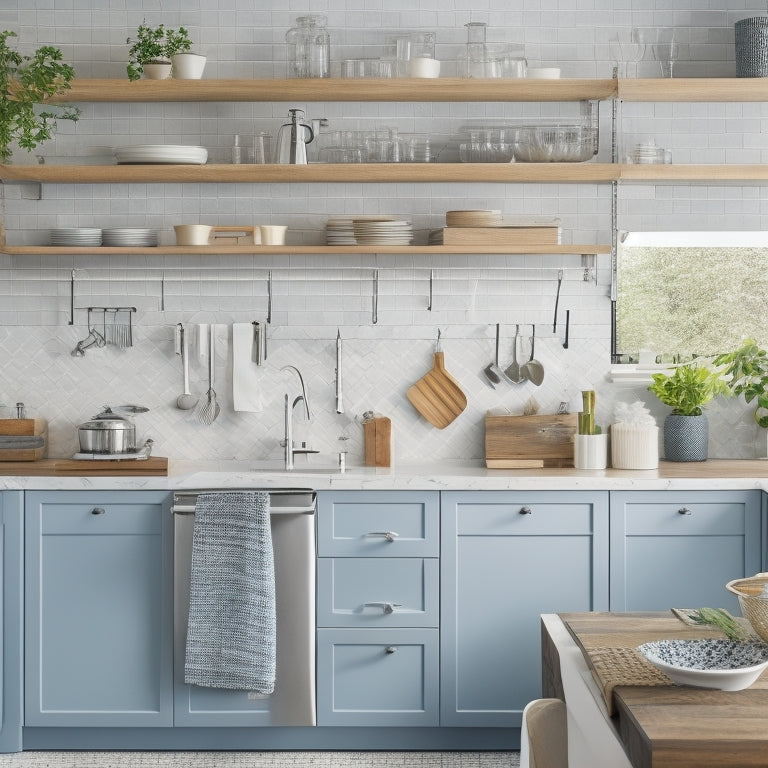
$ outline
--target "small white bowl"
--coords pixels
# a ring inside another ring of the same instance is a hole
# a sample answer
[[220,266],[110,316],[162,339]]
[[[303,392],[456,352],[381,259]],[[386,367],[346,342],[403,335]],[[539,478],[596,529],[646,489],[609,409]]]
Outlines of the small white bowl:
[[259,227],[261,240],[261,245],[284,245],[286,236],[287,226],[279,225],[260,225]]
[[202,245],[207,245],[213,227],[206,225],[192,224],[186,225],[174,225],[177,245],[191,246]]
[[677,639],[652,641],[639,646],[638,650],[648,661],[678,684],[691,686],[730,691],[742,690],[751,686],[768,666],[768,644],[760,642],[742,642],[715,638],[687,640]]

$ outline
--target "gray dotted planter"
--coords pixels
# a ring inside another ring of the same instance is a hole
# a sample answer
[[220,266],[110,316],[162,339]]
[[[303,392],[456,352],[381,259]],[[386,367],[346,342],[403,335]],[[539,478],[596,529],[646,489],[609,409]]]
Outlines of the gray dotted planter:
[[706,415],[688,416],[673,414],[669,414],[664,421],[663,431],[664,455],[666,460],[680,462],[706,461],[708,453],[708,423]]

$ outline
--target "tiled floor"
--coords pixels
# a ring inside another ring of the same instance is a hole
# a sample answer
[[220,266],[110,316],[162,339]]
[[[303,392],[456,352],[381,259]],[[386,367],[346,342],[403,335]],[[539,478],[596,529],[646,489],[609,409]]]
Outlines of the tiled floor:
[[107,752],[54,752],[34,751],[0,756],[0,768],[517,768],[519,764],[519,752]]

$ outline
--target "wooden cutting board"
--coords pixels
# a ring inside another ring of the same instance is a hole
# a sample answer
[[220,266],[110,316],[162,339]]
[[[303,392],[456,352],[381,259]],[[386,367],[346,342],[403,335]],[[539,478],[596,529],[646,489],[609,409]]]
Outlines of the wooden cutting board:
[[487,414],[485,420],[485,441],[486,467],[493,468],[560,467],[573,465],[574,437],[576,430],[576,413],[568,414],[519,416],[493,415]]
[[6,462],[0,463],[0,476],[168,476],[168,459],[164,457],[153,457],[143,460],[77,460],[60,458],[56,459],[43,459],[32,462]]
[[465,409],[467,405],[467,398],[458,384],[444,368],[444,352],[435,352],[434,357],[434,364],[432,369],[406,391],[406,396],[419,413],[428,421],[436,427],[442,429],[446,427],[456,419]]

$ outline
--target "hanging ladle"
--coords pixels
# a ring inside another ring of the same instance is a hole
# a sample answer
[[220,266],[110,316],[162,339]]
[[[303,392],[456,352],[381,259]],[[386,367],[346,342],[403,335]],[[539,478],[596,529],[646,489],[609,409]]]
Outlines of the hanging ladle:
[[526,378],[521,371],[521,367],[517,361],[517,354],[519,338],[519,324],[516,325],[515,336],[513,342],[512,361],[504,372],[505,377],[510,381],[517,384],[522,383]]
[[498,363],[499,359],[499,342],[500,326],[497,322],[496,326],[495,347],[495,355],[494,362],[489,363],[485,368],[484,372],[492,389],[495,388],[495,384],[499,384],[505,377],[504,373],[500,368]]
[[533,324],[531,335],[531,351],[529,360],[521,366],[521,374],[537,386],[542,384],[544,377],[544,369],[542,364],[534,358],[535,330],[535,324]]

